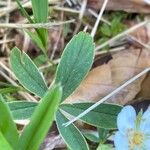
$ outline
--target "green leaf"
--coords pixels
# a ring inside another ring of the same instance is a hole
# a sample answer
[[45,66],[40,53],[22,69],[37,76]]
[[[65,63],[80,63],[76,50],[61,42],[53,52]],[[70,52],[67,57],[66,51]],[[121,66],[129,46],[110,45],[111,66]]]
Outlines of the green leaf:
[[6,104],[1,96],[0,97],[0,132],[4,137],[7,141],[11,147],[15,149],[17,144],[18,144],[19,135],[15,124],[13,121],[9,108],[7,105],[7,102]]
[[[23,15],[27,18],[30,23],[41,23],[45,22],[44,23],[48,21],[48,0],[41,1],[33,0],[32,1],[33,5],[31,6],[33,6],[33,10],[34,20],[30,17],[26,10],[22,7],[22,5],[19,0],[16,0],[17,3]],[[43,52],[45,53],[47,48],[48,32],[47,29],[35,29],[37,34],[37,37],[36,36],[36,34],[31,36],[34,37],[36,37],[36,39],[35,41],[34,38],[31,38],[38,46],[40,49],[39,45],[41,44],[41,41],[43,46],[44,46],[44,50]],[[39,38],[40,42],[38,44],[36,43],[38,38]],[[43,49],[43,48],[41,49],[42,51]]]
[[87,139],[93,142],[98,143],[100,142],[98,135],[98,134],[87,131],[84,131],[83,134]]
[[103,128],[98,128],[99,140],[99,142],[104,143],[106,142],[108,137],[109,132],[110,131]]
[[[116,122],[118,113],[121,111],[122,107],[117,105],[109,104],[102,104],[96,107],[96,108],[85,115],[84,117],[80,118],[83,121],[94,126],[107,129],[116,129],[117,127]],[[88,108],[94,104],[92,103],[77,103],[75,104],[64,104],[60,105],[60,108],[70,114],[74,116],[76,116],[78,115]]]
[[17,48],[13,48],[12,52],[11,50],[10,60],[12,69],[20,83],[27,89],[33,93],[41,97],[44,95],[48,88],[47,87],[43,77],[39,71],[38,70],[38,69],[26,53],[22,52]]
[[114,36],[118,34],[126,29],[125,25],[123,24],[121,18],[117,17],[119,18],[114,18],[111,24],[112,37],[113,36]]
[[[41,0],[43,1],[39,0],[33,0],[31,1],[32,3],[32,8],[35,22],[38,23],[44,23],[48,22],[48,0]],[[43,44],[46,50],[47,43],[47,39],[48,35],[47,29],[38,29],[38,33]]]
[[34,33],[26,30],[26,31],[32,40],[43,52],[44,54],[46,50],[44,46],[42,41],[41,40],[41,39],[36,32]]
[[18,149],[19,150],[38,150],[38,149],[40,145],[43,141],[54,119],[55,112],[56,112],[59,105],[62,94],[62,90],[60,86],[58,85],[54,85],[44,96],[35,110],[31,118],[30,122],[25,128],[19,140]]
[[32,8],[35,21],[35,22],[39,23],[43,23],[47,22],[48,18],[48,0],[41,0],[43,1],[39,0],[31,0],[32,4]]
[[3,150],[13,150],[11,146],[9,144],[5,138],[0,131],[0,149]]
[[29,119],[32,115],[35,109],[38,104],[39,103],[34,102],[20,101],[12,101],[14,102],[9,102],[7,103],[9,107],[14,120],[22,120]]
[[92,37],[88,34],[84,32],[80,32],[72,38],[72,39],[67,45],[62,55],[61,60],[58,66],[56,74],[56,80],[55,78],[56,83],[61,82],[61,83],[63,87],[63,94],[62,101],[66,99],[79,85],[83,79],[84,79],[91,67],[93,61],[94,55],[94,46]]
[[113,146],[109,144],[100,144],[97,149],[98,150],[115,150],[115,148],[113,148]]
[[17,3],[20,9],[20,10],[25,17],[27,18],[30,23],[34,23],[34,22],[25,9],[23,8],[21,2],[20,4],[20,0],[16,0]]
[[42,55],[38,55],[34,60],[34,64],[35,62],[36,66],[40,66],[44,64],[44,62],[45,64],[47,60],[44,54],[40,54]]
[[69,148],[72,150],[89,150],[88,146],[85,139],[79,130],[72,124],[67,127],[63,126],[63,123],[65,123],[69,120],[59,111],[57,111],[56,117],[56,121],[59,132]]
[[0,90],[0,94],[14,93],[22,90],[21,89],[20,87],[14,87],[16,86],[12,87],[2,88]]
[[111,34],[111,29],[109,25],[105,24],[103,24],[100,29],[100,30],[104,36],[106,36],[110,37],[112,33]]
[[47,46],[48,34],[48,30],[47,29],[39,28],[37,31],[37,33],[42,42],[43,45],[45,49],[44,54],[45,54],[47,50]]

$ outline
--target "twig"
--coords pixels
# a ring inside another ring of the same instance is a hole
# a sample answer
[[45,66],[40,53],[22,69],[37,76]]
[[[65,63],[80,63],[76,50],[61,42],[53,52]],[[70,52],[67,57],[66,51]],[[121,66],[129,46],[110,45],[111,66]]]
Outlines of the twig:
[[112,49],[101,51],[96,51],[96,54],[94,55],[100,55],[110,52],[110,53],[117,52],[123,50],[125,50],[125,46],[120,46],[122,47],[117,47]]
[[7,43],[15,41],[14,39],[9,39],[5,40],[0,40],[0,44]]
[[[40,67],[39,66],[39,70],[43,70],[50,67],[51,66],[53,65],[51,64],[48,64],[44,65]],[[53,60],[53,62],[55,65],[59,63],[60,62],[60,58],[59,58],[55,60]]]
[[[17,3],[12,3],[11,7],[9,8],[5,7],[7,8],[5,8],[1,11],[0,12],[0,17],[1,17],[7,14],[12,12],[17,9],[18,9],[18,7]],[[26,7],[30,8],[31,6],[31,1],[29,1],[22,3],[23,8],[24,7]],[[49,4],[53,4],[57,2],[56,0],[49,0]]]
[[[2,49],[1,47],[3,53],[4,51],[6,46],[6,42],[5,41],[2,45]],[[10,16],[9,12],[6,16],[6,23],[9,23],[9,18]],[[6,41],[7,40],[8,30],[5,35],[4,33],[4,35],[3,40]],[[7,7],[8,9],[10,7],[11,1],[12,0],[8,0],[7,3],[8,4]]]
[[95,50],[97,51],[101,49],[115,41],[121,38],[134,31],[145,25],[150,22],[150,20],[146,20],[138,24],[136,24],[136,25],[121,33],[117,35],[109,40],[98,46],[97,46]]
[[17,28],[21,29],[30,28],[47,28],[48,29],[53,27],[54,26],[59,26],[65,24],[71,23],[75,22],[75,19],[71,19],[73,20],[70,20],[62,22],[55,22],[43,23],[29,24],[25,24],[17,23],[19,24],[11,23],[0,23],[0,27],[3,28]]
[[[88,12],[95,17],[98,18],[98,14],[93,10],[92,9],[88,9]],[[101,17],[101,21],[102,21],[107,24],[110,25],[112,24],[107,20],[105,18]]]
[[[61,26],[60,27],[59,31],[56,42],[55,43],[52,51],[51,54],[50,60],[53,60],[55,53],[58,47],[59,41],[60,41],[63,34],[62,35],[63,31],[63,25]],[[60,20],[62,21],[64,18],[64,12],[61,12]]]
[[138,43],[145,48],[150,49],[150,45],[144,43],[136,38],[132,36],[128,35],[129,38],[132,38],[130,39]]
[[80,12],[80,10],[78,10],[67,7],[66,7],[55,6],[51,8],[58,11],[65,11],[66,12],[79,14]]
[[[71,13],[79,14],[80,12],[80,10],[78,10],[67,7],[66,7],[55,6],[51,8],[58,11],[63,11]],[[96,18],[98,17],[98,14],[94,11],[91,9],[87,9],[87,10],[90,14]],[[103,21],[104,23],[108,23],[106,24],[111,25],[109,21],[108,21],[104,18],[102,16],[101,21]]]
[[104,11],[108,2],[108,0],[105,0],[103,4],[100,12],[97,19],[93,29],[91,33],[91,36],[94,37],[96,33],[99,23],[102,17]]
[[96,107],[104,102],[111,97],[116,94],[124,88],[133,82],[137,79],[145,74],[150,71],[150,67],[148,68],[147,68],[132,78],[126,82],[122,85],[120,86],[112,92],[97,102],[87,109],[80,114],[78,116],[71,120],[66,123],[62,124],[66,127],[68,126],[77,120],[84,116],[91,111],[96,108]]
[[86,9],[87,4],[87,0],[83,0],[81,7],[79,16],[79,20],[82,20],[83,17]]
[[87,0],[83,0],[83,1],[80,8],[79,18],[77,24],[76,22],[76,27],[73,33],[74,36],[79,30],[81,26],[83,17],[84,17],[85,9],[86,11]]

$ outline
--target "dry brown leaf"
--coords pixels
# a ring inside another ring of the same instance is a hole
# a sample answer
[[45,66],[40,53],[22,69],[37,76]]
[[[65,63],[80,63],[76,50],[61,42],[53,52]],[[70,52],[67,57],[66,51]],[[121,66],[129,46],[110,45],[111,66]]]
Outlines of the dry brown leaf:
[[150,87],[149,89],[150,83],[150,74],[148,74],[144,80],[141,85],[141,90],[136,97],[136,99],[141,100],[143,99],[150,100]]
[[[120,85],[140,72],[145,68],[150,67],[150,51],[147,50],[135,49],[131,47],[129,50],[124,50],[112,55],[113,59],[108,62],[107,64],[100,66],[96,68],[91,71],[90,72],[86,78],[79,87],[65,102],[70,103],[90,101],[95,101],[99,100],[103,97],[111,92]],[[144,75],[126,88],[119,92],[119,94],[115,95],[110,99],[107,101],[119,104],[125,104],[132,100],[137,94],[141,89],[141,84],[144,78]]]
[[60,135],[47,135],[47,136],[41,146],[40,150],[50,150],[59,149],[62,150],[60,149],[64,150],[62,149],[66,148],[66,146],[63,140]]
[[[119,10],[129,12],[150,13],[150,6],[144,4],[144,0],[110,0],[107,5],[106,10]],[[102,6],[104,0],[88,0],[88,7],[98,10],[100,10],[100,9]]]

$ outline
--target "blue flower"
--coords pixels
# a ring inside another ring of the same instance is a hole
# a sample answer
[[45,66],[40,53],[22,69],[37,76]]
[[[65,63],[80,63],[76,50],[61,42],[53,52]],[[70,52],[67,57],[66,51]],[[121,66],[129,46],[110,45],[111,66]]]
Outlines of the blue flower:
[[116,133],[114,138],[114,142],[116,149],[117,150],[150,150],[150,108],[147,109],[144,113],[144,115],[142,111],[139,112],[137,116],[136,117],[136,113],[133,107],[131,106],[125,106],[118,115],[117,120],[118,131]]

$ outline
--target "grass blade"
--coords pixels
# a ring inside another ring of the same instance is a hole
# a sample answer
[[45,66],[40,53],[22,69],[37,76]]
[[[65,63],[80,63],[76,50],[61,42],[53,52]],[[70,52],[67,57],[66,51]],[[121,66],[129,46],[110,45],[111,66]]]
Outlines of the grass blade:
[[5,103],[1,95],[0,97],[0,132],[4,137],[11,147],[15,149],[17,144],[18,144],[19,135],[15,124],[13,121],[9,108],[7,105],[7,103]]
[[[17,3],[23,15],[27,18],[30,23],[46,23],[48,20],[48,0],[41,1],[41,0],[40,1],[38,0],[39,1],[35,0],[32,0],[32,6],[34,18],[34,20],[30,17],[26,10],[22,7],[22,5],[19,0],[16,0]],[[39,38],[38,42],[39,41],[38,47],[40,44],[41,43],[42,43],[44,47],[44,51],[43,52],[45,53],[47,48],[48,33],[47,29],[35,29],[37,34],[38,35],[34,35],[37,36],[36,39]],[[31,35],[27,32],[29,35],[29,36]],[[31,39],[34,41],[35,42],[35,40]],[[39,48],[41,48],[40,46]],[[41,49],[43,50],[43,48]],[[36,41],[37,42],[37,39]]]
[[3,150],[14,150],[12,148],[4,137],[2,133],[0,131],[0,149]]
[[19,141],[18,150],[38,150],[39,147],[41,143],[44,139],[54,119],[54,116],[60,102],[60,101],[62,94],[62,90],[60,86],[59,85],[55,85],[47,92],[40,102],[40,103],[37,107],[32,116],[29,125],[27,125],[22,134]]
[[[34,0],[30,1],[32,2],[32,8],[35,22],[38,23],[44,23],[48,22],[48,0]],[[46,29],[38,29],[38,35],[39,35],[42,42],[45,48],[46,49],[47,49],[46,46],[47,48],[47,43],[48,33]]]
[[34,33],[26,30],[26,31],[32,40],[43,52],[45,55],[46,48],[45,50],[45,45],[43,45],[43,43],[39,37],[36,31],[35,33]]
[[39,0],[34,0],[30,1],[32,2],[32,7],[34,18],[36,23],[43,23],[47,22],[48,18],[48,0],[41,0],[43,1]]
[[17,3],[20,9],[20,10],[25,17],[27,18],[30,23],[34,23],[34,22],[24,8],[23,9],[21,2],[20,4],[20,0],[16,0]]

